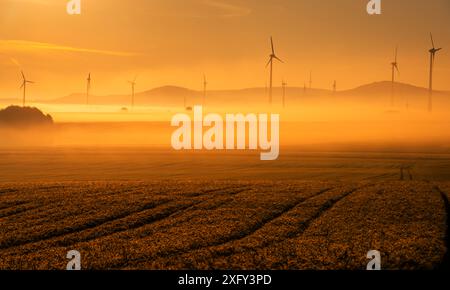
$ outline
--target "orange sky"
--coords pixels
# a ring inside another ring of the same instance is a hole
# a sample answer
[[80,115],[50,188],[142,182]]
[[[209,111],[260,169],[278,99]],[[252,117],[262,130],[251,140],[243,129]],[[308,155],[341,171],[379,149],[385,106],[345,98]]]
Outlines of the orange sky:
[[86,73],[93,72],[93,94],[120,94],[129,92],[128,80],[138,75],[137,91],[168,84],[184,86],[201,90],[202,74],[207,73],[211,89],[235,88],[264,86],[269,74],[265,66],[270,52],[269,39],[273,34],[278,56],[287,63],[275,65],[274,81],[277,85],[284,77],[291,86],[302,86],[313,69],[313,87],[330,88],[335,78],[340,89],[350,88],[367,82],[390,79],[390,64],[395,46],[399,45],[400,81],[426,87],[428,75],[429,32],[433,31],[437,47],[445,47],[438,55],[436,62],[435,88],[450,90],[450,0],[383,0],[383,16],[368,16],[365,11],[366,0],[106,0],[82,0],[82,16],[70,16],[65,13],[66,0],[0,0],[0,98],[19,98],[20,68],[25,71],[29,79],[38,82],[28,91],[31,99],[55,98],[74,92],[84,92]]

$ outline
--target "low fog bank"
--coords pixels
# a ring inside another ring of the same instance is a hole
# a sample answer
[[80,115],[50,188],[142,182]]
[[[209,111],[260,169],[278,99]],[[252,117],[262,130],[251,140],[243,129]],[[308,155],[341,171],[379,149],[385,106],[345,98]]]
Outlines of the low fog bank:
[[[373,122],[280,122],[280,145],[282,149],[300,149],[304,151],[378,151],[401,152],[450,152],[450,122],[436,122],[402,121]],[[20,129],[0,127],[0,148],[51,147],[154,147],[171,149],[171,136],[177,127],[171,127],[169,122],[137,122],[133,123],[58,123],[49,128],[44,126]]]
[[[297,92],[287,91],[284,106],[279,90],[275,91],[273,102],[271,106],[261,98],[259,102],[247,103],[245,98],[238,103],[216,103],[208,99],[203,109],[203,117],[211,112],[222,115],[243,113],[264,114],[279,114],[281,122],[280,127],[280,148],[295,148],[307,151],[378,151],[401,152],[450,152],[450,98],[448,94],[436,93],[433,99],[433,112],[428,112],[428,98],[422,91],[418,94],[397,90],[392,102],[389,94],[378,95],[363,88],[365,94],[363,98],[358,90],[346,94],[329,92],[325,95],[306,94],[302,97],[302,91]],[[125,110],[121,107],[107,106],[76,106],[63,104],[37,106],[45,113],[49,113],[55,122],[52,126],[38,126],[23,128],[0,125],[0,148],[15,147],[101,147],[105,146],[114,147],[156,147],[171,149],[171,136],[176,128],[170,126],[171,117],[180,113],[188,114],[193,121],[193,111],[182,107],[146,107],[138,106]]]

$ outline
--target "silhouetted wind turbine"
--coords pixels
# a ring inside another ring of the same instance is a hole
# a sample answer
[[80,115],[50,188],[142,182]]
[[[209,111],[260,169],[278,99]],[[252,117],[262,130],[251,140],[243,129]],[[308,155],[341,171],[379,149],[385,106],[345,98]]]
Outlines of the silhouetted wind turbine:
[[267,81],[265,84],[265,92],[264,90],[265,96],[268,96],[268,90]]
[[283,79],[282,84],[282,100],[283,108],[285,107],[285,103],[286,89],[287,84]]
[[132,92],[131,93],[131,106],[134,107],[135,101],[135,88],[137,76],[135,76],[133,80],[134,81],[127,81],[130,83]]
[[204,77],[203,80],[203,106],[205,106],[206,100],[207,87],[208,83],[207,80],[206,75],[202,76]]
[[21,71],[23,82],[22,80],[22,84],[20,88],[23,88],[23,107],[25,107],[26,99],[26,89],[27,83],[33,84],[35,82],[27,80],[23,72],[24,71]]
[[398,51],[398,47],[396,47],[395,51],[395,55],[394,60],[391,64],[392,68],[392,73],[391,90],[391,107],[394,106],[394,95],[395,77],[395,72],[396,70],[398,74],[400,73],[399,70],[397,61]]
[[440,51],[443,48],[435,48],[435,46],[432,34],[430,33],[432,48],[429,50],[430,54],[430,65],[429,84],[429,101],[428,108],[429,112],[432,112],[433,106],[432,100],[433,90],[433,72],[435,56],[436,52]]
[[266,67],[270,65],[270,74],[269,93],[269,103],[272,104],[272,98],[273,94],[272,88],[273,90],[273,63],[274,59],[280,61],[278,62],[284,63],[281,59],[276,56],[273,42],[273,38],[271,36],[271,52],[269,60],[266,66]]
[[86,104],[89,105],[89,100],[91,85],[91,73],[89,73],[87,79],[86,97]]
[[337,89],[337,84],[336,80],[334,80],[333,85],[333,93],[336,93]]

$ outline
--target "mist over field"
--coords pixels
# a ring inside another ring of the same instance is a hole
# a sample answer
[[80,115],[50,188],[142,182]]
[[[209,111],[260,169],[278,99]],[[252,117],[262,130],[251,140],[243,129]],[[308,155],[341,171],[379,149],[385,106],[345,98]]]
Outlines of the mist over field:
[[[448,149],[450,117],[447,113],[450,108],[450,93],[436,92],[434,98],[434,110],[431,115],[426,109],[428,100],[427,90],[404,84],[396,84],[393,107],[389,105],[391,87],[389,82],[380,82],[345,91],[314,90],[299,88],[287,88],[283,108],[281,88],[274,89],[274,103],[271,107],[264,101],[268,98],[263,88],[253,89],[209,92],[203,108],[203,116],[213,112],[224,116],[228,114],[250,114],[271,113],[280,115],[280,146],[297,146],[311,150],[361,150],[434,151],[444,151]],[[43,111],[50,114],[55,121],[55,126],[49,129],[34,129],[16,130],[0,125],[0,130],[5,137],[0,147],[14,146],[155,146],[169,148],[171,134],[176,128],[170,126],[170,120],[175,114],[182,113],[189,115],[193,120],[193,112],[185,109],[197,105],[202,105],[202,93],[181,88],[161,87],[138,95],[136,106],[131,107],[125,102],[130,96],[123,96],[121,102],[116,102],[110,98],[92,98],[94,103],[88,106],[83,103],[84,95],[75,96],[71,99],[64,98],[50,102],[34,104]]]
[[[450,270],[450,107],[449,0],[407,0],[385,1],[375,16],[364,1],[233,0],[75,1],[66,10],[65,1],[35,0],[0,0],[0,270],[373,270]],[[227,115],[249,114],[254,123],[226,125]],[[234,150],[245,133],[246,149]],[[225,150],[208,150],[200,148],[219,148],[222,139]],[[207,115],[215,122],[202,122]]]

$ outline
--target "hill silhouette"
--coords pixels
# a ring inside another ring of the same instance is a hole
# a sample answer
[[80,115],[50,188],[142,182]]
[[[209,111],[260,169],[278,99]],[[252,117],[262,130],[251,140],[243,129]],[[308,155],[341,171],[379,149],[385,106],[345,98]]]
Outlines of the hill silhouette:
[[[203,91],[197,91],[182,87],[169,85],[155,88],[137,93],[135,95],[135,100],[136,104],[146,105],[167,106],[179,106],[183,103],[185,96],[189,105],[193,105],[194,102],[201,102],[203,95]],[[207,90],[208,100],[218,104],[223,103],[259,102],[267,97],[267,89],[263,88],[247,88],[243,89],[217,90]],[[122,105],[130,103],[130,95],[106,95],[104,96],[90,96],[90,104],[100,104],[105,105],[107,104]],[[320,89],[307,89],[305,94],[304,87],[287,87],[286,92],[291,95],[319,96],[331,94],[332,91]],[[76,93],[50,101],[50,103],[65,104],[85,104],[86,100],[86,94]],[[274,95],[281,95],[282,87],[274,87],[273,90]]]
[[10,106],[0,111],[0,126],[26,126],[45,125],[49,125],[53,124],[53,120],[50,115],[46,115],[37,108],[28,107]]
[[[353,89],[338,92],[339,95],[352,96],[367,96],[371,97],[376,96],[386,96],[391,94],[392,85],[391,81],[381,81],[369,84],[363,85]],[[396,94],[406,95],[413,96],[424,96],[428,94],[428,88],[420,87],[404,83],[394,82],[394,90]],[[439,91],[434,91],[434,95],[449,95],[449,92]]]
[[[164,87],[159,87],[149,90],[141,92],[135,94],[135,102],[139,104],[145,104],[143,105],[151,104],[156,105],[154,104],[168,105],[179,104],[184,97],[189,97],[200,96],[201,93],[186,88],[175,86],[162,86]],[[110,104],[119,105],[129,104],[131,99],[130,95],[108,95],[100,96],[90,95],[90,104],[103,104],[101,105]],[[67,104],[86,104],[86,94],[79,93],[75,93],[67,96],[50,101],[50,103]]]
[[[384,98],[390,95],[391,91],[391,81],[382,81],[360,86],[353,89],[338,91],[335,95],[331,90],[314,88],[305,90],[303,87],[286,87],[286,94],[290,97],[317,100],[322,97],[338,96],[339,97],[353,97],[364,100],[371,99]],[[181,106],[185,97],[189,105],[201,102],[203,94],[202,90],[192,90],[187,88],[176,86],[163,86],[136,93],[135,98],[136,104],[158,106]],[[222,104],[256,102],[260,102],[268,97],[267,88],[246,88],[244,89],[214,90],[207,90],[208,101],[218,104]],[[414,97],[422,97],[428,95],[428,89],[404,83],[395,82],[394,86],[395,94],[398,95]],[[90,96],[90,104],[105,104],[124,105],[129,104],[131,97],[126,95]],[[65,97],[50,101],[51,103],[66,104],[84,104],[86,101],[86,94],[72,94]],[[282,87],[274,87],[273,90],[274,97],[279,97],[282,93]],[[435,96],[450,97],[450,92],[442,91],[435,91]]]
[[174,97],[182,95],[187,95],[199,93],[200,92],[181,87],[177,86],[172,86],[168,85],[170,86],[165,86],[159,87],[146,91],[143,92],[137,95],[146,96],[174,96]]

